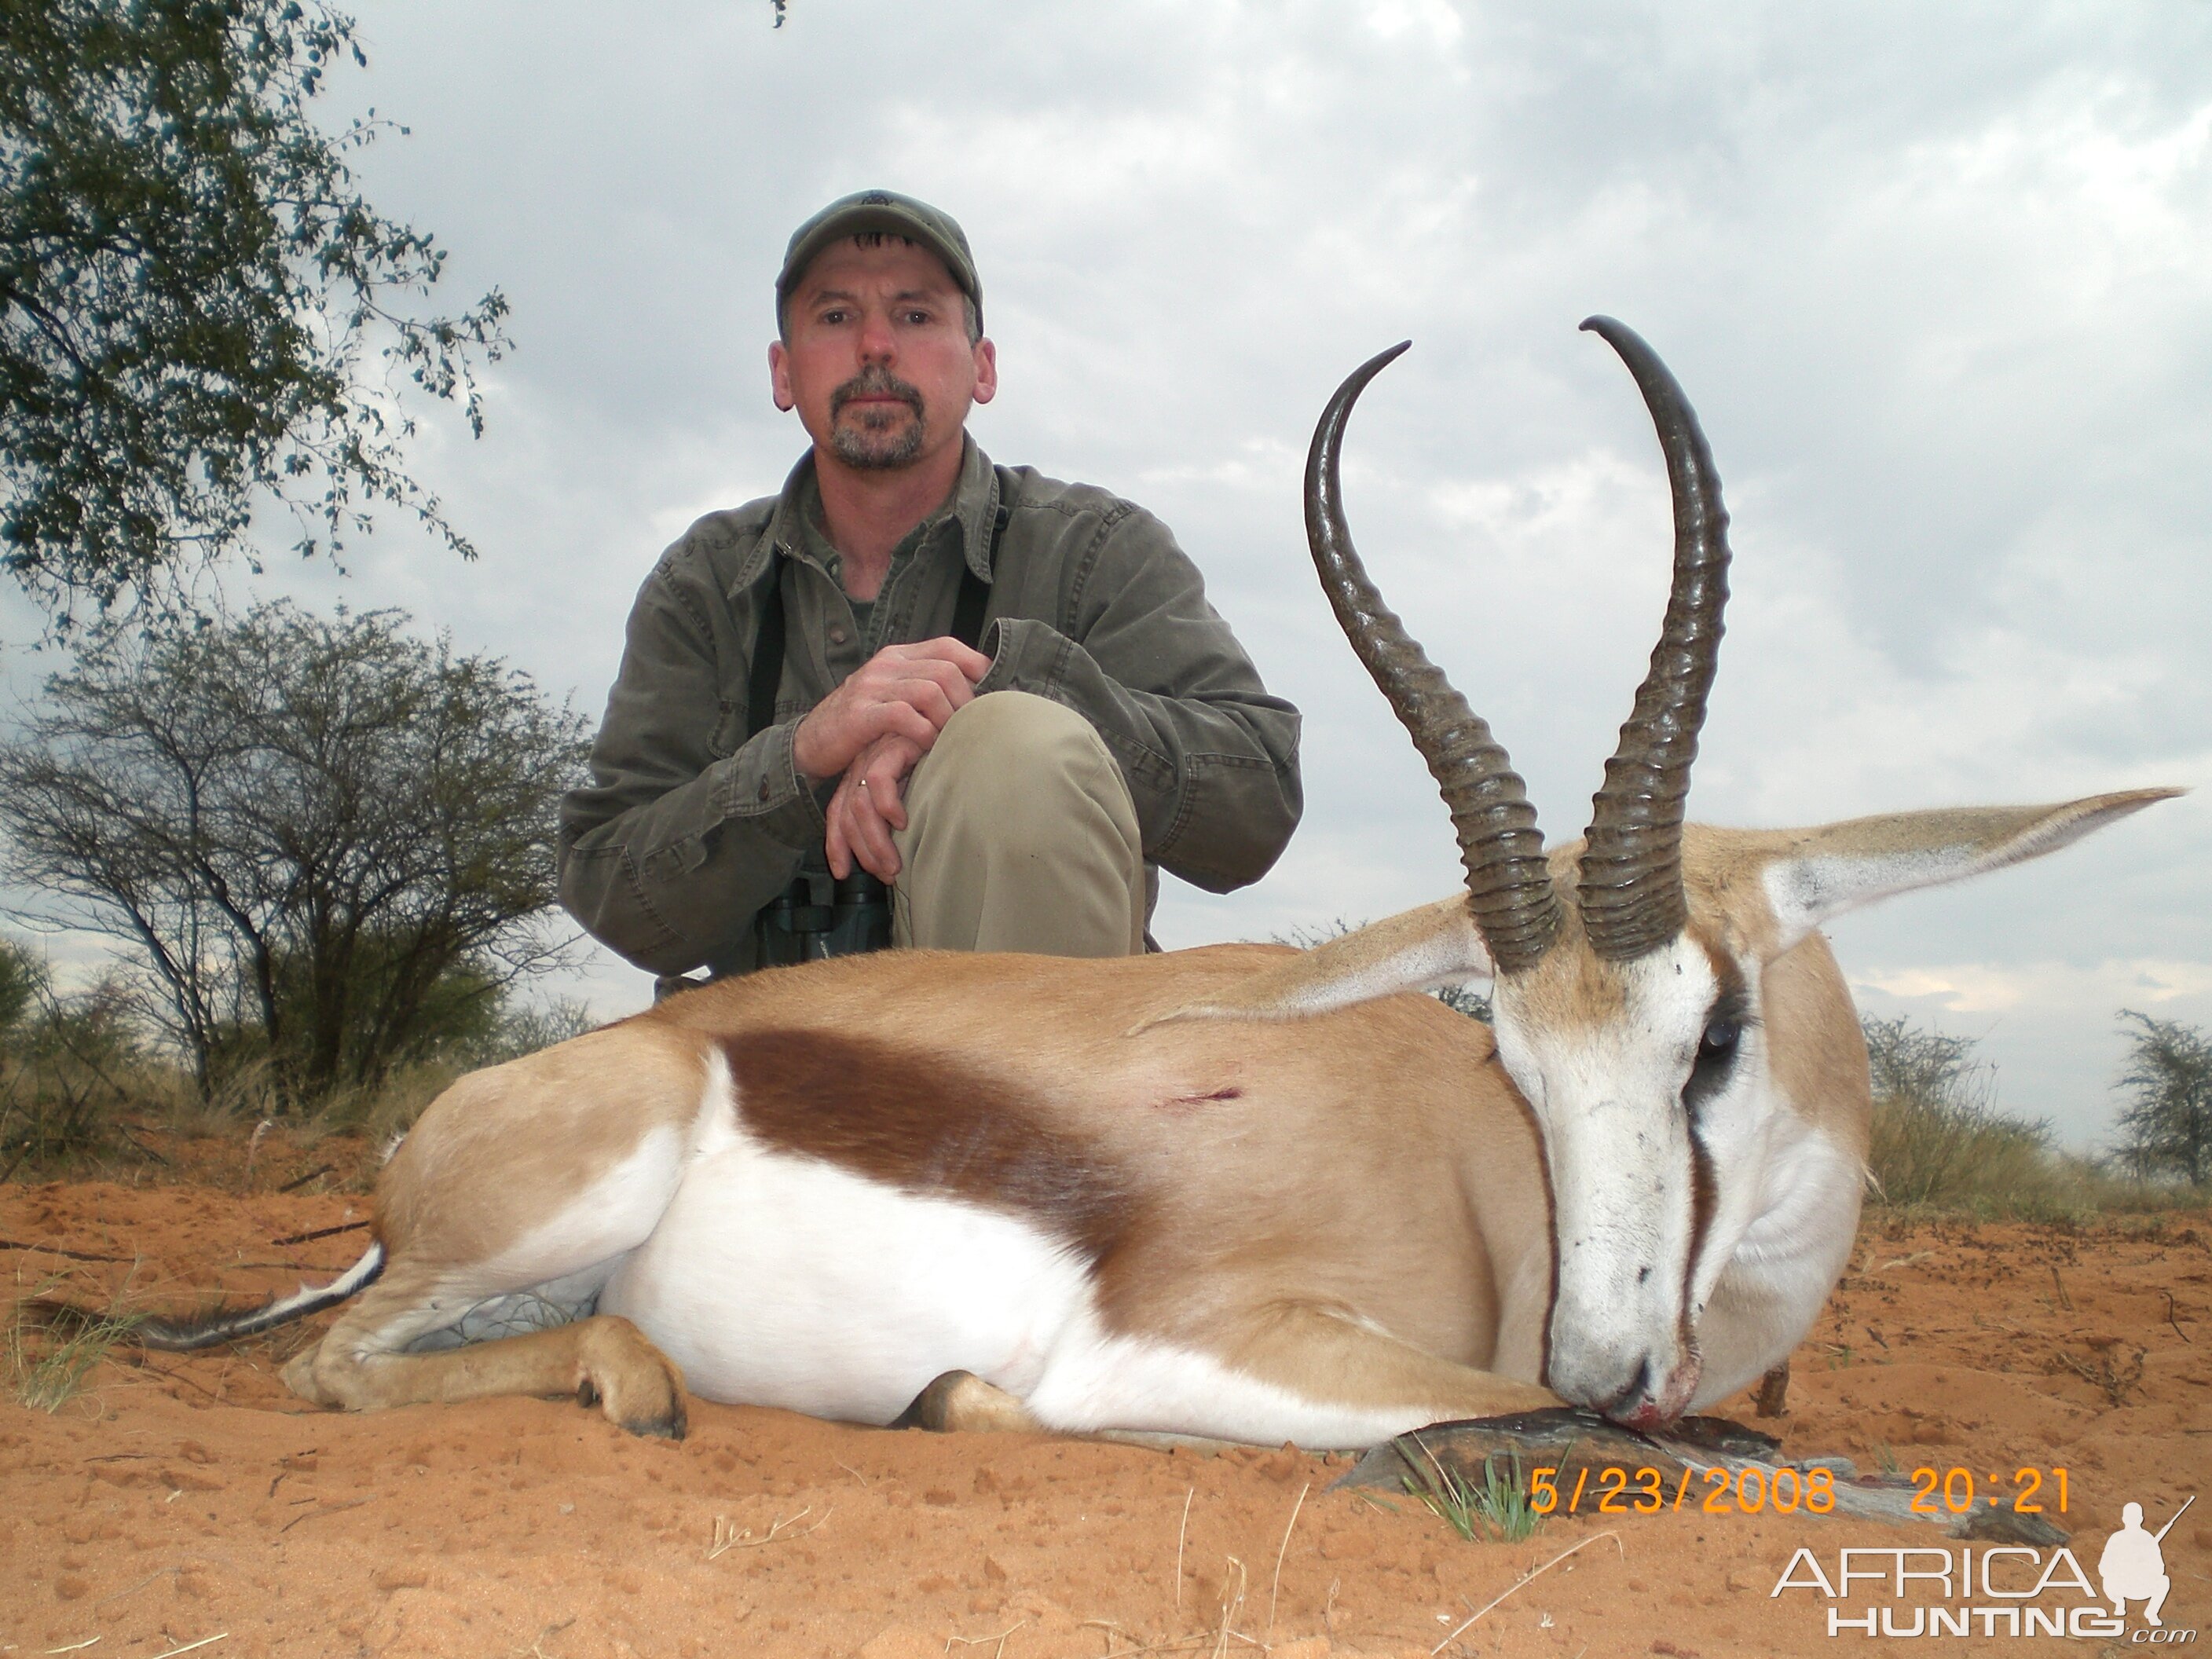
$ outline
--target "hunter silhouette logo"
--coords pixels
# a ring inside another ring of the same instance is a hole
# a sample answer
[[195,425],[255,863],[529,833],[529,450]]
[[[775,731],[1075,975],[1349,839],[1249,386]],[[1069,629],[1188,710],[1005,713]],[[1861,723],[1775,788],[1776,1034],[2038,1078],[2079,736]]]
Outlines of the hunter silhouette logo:
[[2123,1527],[2110,1536],[2100,1558],[2098,1571],[2106,1598],[2111,1602],[2115,1615],[2124,1619],[2130,1600],[2145,1600],[2142,1613],[2148,1626],[2161,1627],[2160,1610],[2172,1584],[2163,1561],[2161,1545],[2166,1534],[2196,1500],[2193,1493],[2155,1534],[2142,1528],[2142,1505],[2130,1501],[2123,1507]]
[[[1908,1638],[1926,1637],[2032,1638],[2124,1638],[2129,1645],[2193,1645],[2197,1629],[2166,1626],[2160,1616],[2172,1583],[2160,1547],[2166,1535],[2196,1501],[2192,1494],[2154,1534],[2144,1527],[2142,1504],[2125,1504],[2120,1528],[2110,1534],[2094,1564],[2102,1594],[2085,1565],[2065,1544],[2049,1548],[1987,1541],[1903,1547],[1841,1546],[1831,1568],[1809,1546],[1796,1548],[1768,1595],[1774,1600],[1796,1590],[1817,1595],[1829,1638]],[[2129,1603],[2142,1603],[2142,1625],[2128,1629]]]

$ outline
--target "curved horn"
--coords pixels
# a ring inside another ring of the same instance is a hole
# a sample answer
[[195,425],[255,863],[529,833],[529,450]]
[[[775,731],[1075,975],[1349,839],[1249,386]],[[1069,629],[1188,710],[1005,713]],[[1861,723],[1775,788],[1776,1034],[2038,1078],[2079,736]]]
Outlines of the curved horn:
[[1348,640],[1420,750],[1452,815],[1467,874],[1470,908],[1499,973],[1516,973],[1534,965],[1553,942],[1559,921],[1559,902],[1551,882],[1533,806],[1504,750],[1384,604],[1353,549],[1342,508],[1340,463],[1344,428],[1357,397],[1380,370],[1409,347],[1406,341],[1370,360],[1344,381],[1325,410],[1313,439],[1305,477],[1305,512],[1310,544],[1325,591]]
[[1708,446],[1692,408],[1669,371],[1640,336],[1613,319],[1595,315],[1580,325],[1611,343],[1634,375],[1654,420],[1668,468],[1674,507],[1675,544],[1672,589],[1659,641],[1594,805],[1579,878],[1580,909],[1591,948],[1603,958],[1627,962],[1657,948],[1679,933],[1687,919],[1679,860],[1684,805],[1717,662],[1727,591],[1727,519]]

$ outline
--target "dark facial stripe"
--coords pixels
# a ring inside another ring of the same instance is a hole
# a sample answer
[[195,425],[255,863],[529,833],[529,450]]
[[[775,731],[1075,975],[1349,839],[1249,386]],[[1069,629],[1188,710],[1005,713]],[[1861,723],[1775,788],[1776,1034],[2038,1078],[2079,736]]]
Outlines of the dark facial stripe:
[[1689,1142],[1692,1208],[1692,1228],[1680,1299],[1678,1341],[1685,1356],[1697,1352],[1693,1296],[1696,1275],[1717,1205],[1717,1189],[1712,1164],[1693,1114],[1687,1127]]
[[1138,1208],[1126,1176],[1094,1145],[1042,1122],[1030,1103],[1000,1080],[957,1066],[943,1057],[860,1036],[808,1030],[741,1033],[721,1042],[736,1080],[739,1116],[750,1133],[775,1150],[823,1160],[870,1180],[918,1194],[951,1197],[1027,1219],[1066,1241],[1095,1265],[1121,1243]]
[[1745,1051],[1745,1034],[1754,1022],[1749,994],[1732,958],[1707,944],[1706,949],[1718,988],[1708,1012],[1695,1060],[1681,1092],[1690,1152],[1692,1223],[1682,1287],[1678,1340],[1685,1354],[1696,1352],[1694,1284],[1717,1202],[1717,1182],[1711,1157],[1702,1138],[1698,1109],[1730,1082]]

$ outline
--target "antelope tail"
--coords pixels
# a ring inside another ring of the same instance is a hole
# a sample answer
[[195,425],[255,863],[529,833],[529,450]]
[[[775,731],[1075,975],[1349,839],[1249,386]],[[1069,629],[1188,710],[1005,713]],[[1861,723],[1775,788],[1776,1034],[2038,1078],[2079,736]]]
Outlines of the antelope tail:
[[386,1260],[382,1243],[375,1241],[356,1265],[325,1287],[303,1286],[295,1293],[251,1309],[219,1310],[197,1319],[177,1321],[150,1317],[134,1327],[128,1339],[143,1347],[160,1352],[194,1352],[245,1339],[314,1314],[343,1302],[374,1281],[383,1270]]

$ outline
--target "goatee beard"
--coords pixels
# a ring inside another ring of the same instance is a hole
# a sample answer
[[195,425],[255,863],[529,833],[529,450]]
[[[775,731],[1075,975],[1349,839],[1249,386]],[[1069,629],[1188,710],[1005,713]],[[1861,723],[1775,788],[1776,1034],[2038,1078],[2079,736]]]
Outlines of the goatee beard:
[[[923,434],[925,404],[918,389],[873,364],[833,391],[830,403],[831,449],[844,464],[859,469],[889,470],[909,465],[919,453]],[[893,397],[907,406],[910,416],[903,419],[897,411],[874,405],[857,412],[854,424],[848,425],[839,417],[857,397]]]

